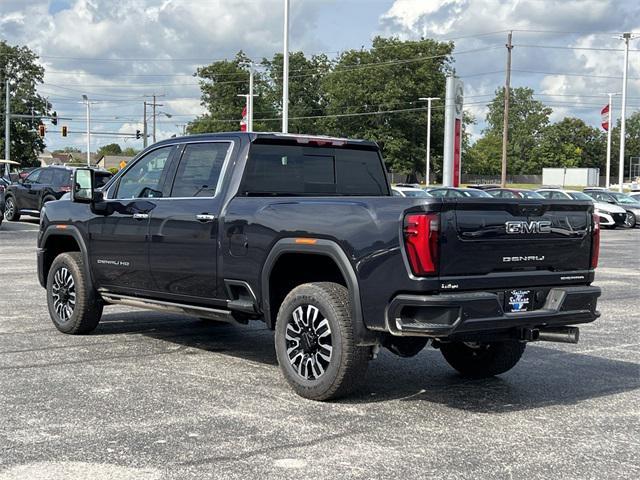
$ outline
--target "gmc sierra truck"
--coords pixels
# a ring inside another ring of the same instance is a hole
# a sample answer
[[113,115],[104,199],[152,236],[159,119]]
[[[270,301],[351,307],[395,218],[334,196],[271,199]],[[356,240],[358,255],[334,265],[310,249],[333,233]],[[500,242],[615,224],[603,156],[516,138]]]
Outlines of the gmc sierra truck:
[[465,376],[480,377],[502,374],[516,365],[530,341],[578,342],[578,324],[595,321],[600,288],[591,285],[598,260],[600,230],[591,202],[572,200],[392,197],[379,147],[368,141],[269,133],[230,133],[188,136],[160,142],[144,150],[102,188],[96,188],[95,173],[88,169],[75,170],[71,199],[47,202],[41,217],[37,256],[39,283],[46,288],[49,313],[56,328],[67,334],[84,334],[96,329],[105,305],[120,304],[242,324],[258,319],[275,331],[275,349],[282,373],[295,392],[309,399],[328,400],[348,394],[362,380],[368,364],[383,346],[399,356],[414,356],[428,345],[439,349],[449,364]]

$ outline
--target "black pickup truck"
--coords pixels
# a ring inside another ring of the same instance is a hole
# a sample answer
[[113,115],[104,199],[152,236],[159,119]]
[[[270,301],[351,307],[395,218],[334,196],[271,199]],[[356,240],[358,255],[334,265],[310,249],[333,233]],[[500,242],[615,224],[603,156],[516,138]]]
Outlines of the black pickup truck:
[[596,305],[601,289],[591,285],[598,260],[600,231],[591,202],[535,199],[454,198],[393,198],[377,144],[366,141],[265,133],[233,133],[190,136],[163,141],[146,149],[102,188],[96,189],[92,170],[76,170],[71,199],[46,203],[41,219],[37,254],[39,282],[47,289],[48,307],[55,326],[66,334],[88,333],[97,327],[104,305],[117,304],[182,313],[202,318],[240,323],[259,319],[275,331],[275,347],[281,370],[294,391],[307,398],[325,400],[345,395],[362,379],[368,363],[384,347],[401,356],[413,356],[428,344],[441,350],[446,360],[462,374],[475,377],[498,375],[515,366],[529,341],[578,342],[577,324],[591,322],[599,316]]

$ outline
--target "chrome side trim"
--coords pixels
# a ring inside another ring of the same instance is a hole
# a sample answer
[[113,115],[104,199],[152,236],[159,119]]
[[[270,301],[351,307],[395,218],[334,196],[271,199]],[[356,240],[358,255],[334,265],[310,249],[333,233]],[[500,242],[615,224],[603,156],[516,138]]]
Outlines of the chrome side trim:
[[134,297],[112,293],[104,292],[100,292],[104,301],[110,304],[119,304],[143,309],[185,314],[193,316],[209,318],[215,320],[233,323],[238,323],[233,317],[230,311],[205,307],[189,305],[152,299]]

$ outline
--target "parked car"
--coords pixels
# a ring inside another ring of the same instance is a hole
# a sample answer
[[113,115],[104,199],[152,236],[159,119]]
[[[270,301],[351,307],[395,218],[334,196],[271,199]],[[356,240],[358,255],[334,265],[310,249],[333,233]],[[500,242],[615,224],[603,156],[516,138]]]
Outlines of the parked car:
[[624,223],[626,227],[632,228],[640,224],[640,200],[634,198],[628,195],[617,192],[589,189],[584,189],[585,193],[599,202],[618,206],[625,210],[626,214]]
[[594,202],[595,212],[599,217],[600,225],[603,227],[614,229],[618,226],[624,226],[626,219],[626,211],[623,209],[614,205],[598,201],[583,192],[571,190],[565,190],[554,188],[544,188],[536,191],[544,197],[553,200],[577,200],[581,201],[588,200]]
[[442,198],[466,198],[470,197],[475,198],[493,198],[492,196],[483,190],[470,188],[450,187],[433,187],[425,189],[431,196]]
[[505,198],[524,199],[539,199],[544,198],[534,191],[526,189],[499,188],[487,190],[487,193],[496,198],[500,198],[507,199]]
[[483,190],[486,190],[500,188],[500,185],[494,184],[471,184],[473,185],[468,185],[467,188]]
[[[76,168],[63,166],[50,166],[33,169],[27,177],[9,185],[5,193],[5,207],[4,218],[9,221],[18,221],[23,214],[38,216],[44,204],[51,201],[60,199],[63,195],[71,190],[73,173]],[[104,185],[113,175],[109,172],[95,169],[96,185]]]
[[4,177],[0,177],[0,225],[1,225],[4,218],[5,204],[5,193],[7,188],[10,184],[10,181]]
[[275,332],[274,348],[283,377],[298,394],[314,400],[328,400],[349,394],[365,376],[367,365],[383,347],[400,356],[414,356],[428,345],[437,347],[449,364],[464,375],[477,378],[502,374],[517,365],[529,341],[578,342],[578,325],[598,319],[597,300],[601,292],[593,283],[598,259],[600,233],[590,201],[568,203],[539,199],[527,201],[509,199],[480,202],[468,197],[449,202],[436,198],[392,198],[380,150],[374,142],[295,135],[235,132],[168,139],[147,148],[100,191],[95,190],[90,169],[77,169],[71,199],[48,203],[41,220],[37,248],[38,281],[45,289],[49,313],[55,327],[65,334],[85,334],[97,328],[105,305],[120,304],[244,324],[251,320],[262,321]]
[[392,196],[411,197],[428,197],[430,196],[427,192],[422,189],[413,187],[404,187],[396,185],[392,187]]

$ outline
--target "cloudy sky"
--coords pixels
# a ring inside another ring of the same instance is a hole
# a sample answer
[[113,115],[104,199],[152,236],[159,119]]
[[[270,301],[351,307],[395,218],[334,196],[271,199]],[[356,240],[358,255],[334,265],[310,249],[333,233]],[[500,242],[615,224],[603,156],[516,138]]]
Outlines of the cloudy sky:
[[[160,110],[173,116],[160,116],[158,139],[180,132],[183,125],[201,112],[197,81],[192,75],[197,66],[233,56],[240,48],[256,60],[282,50],[283,0],[0,0],[0,38],[11,44],[26,45],[38,54],[47,74],[39,92],[50,99],[59,115],[74,118],[65,122],[73,133],[85,130],[82,93],[92,98],[93,131],[132,132],[141,128],[144,95],[162,95]],[[465,107],[478,118],[475,135],[482,129],[486,103],[504,80],[506,30],[513,30],[513,86],[532,86],[540,99],[554,108],[554,121],[567,115],[577,116],[595,126],[599,123],[599,109],[607,102],[605,92],[621,92],[623,62],[622,41],[615,37],[624,31],[640,32],[640,1],[630,0],[291,0],[291,50],[334,55],[341,50],[369,45],[373,35],[393,35],[412,40],[424,36],[456,42],[455,68],[465,81]],[[628,102],[630,111],[640,109],[640,39],[631,42]],[[55,133],[46,135],[49,149],[85,144],[86,139],[80,132],[64,139]],[[142,140],[116,139],[121,145],[141,148]],[[93,149],[115,139],[94,137]],[[614,101],[614,115],[620,113],[620,100]]]

